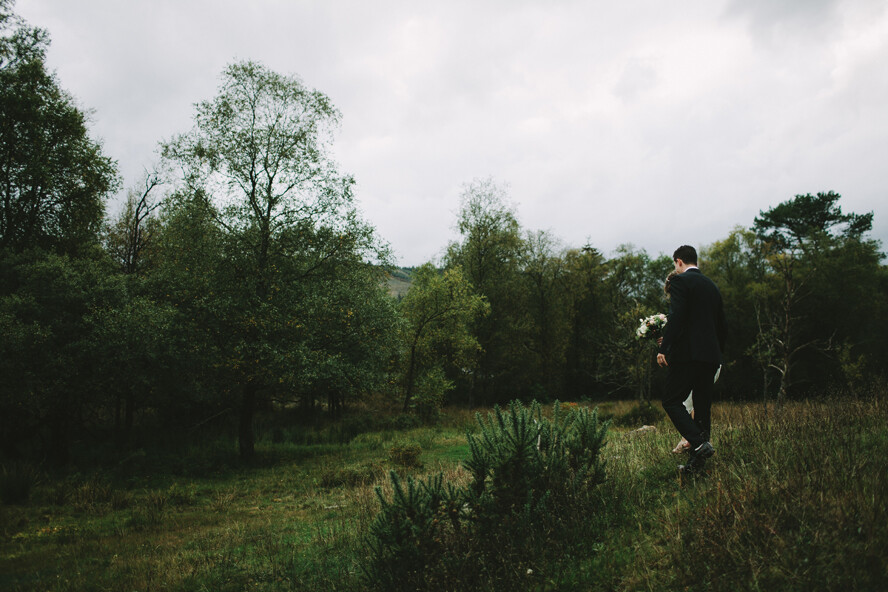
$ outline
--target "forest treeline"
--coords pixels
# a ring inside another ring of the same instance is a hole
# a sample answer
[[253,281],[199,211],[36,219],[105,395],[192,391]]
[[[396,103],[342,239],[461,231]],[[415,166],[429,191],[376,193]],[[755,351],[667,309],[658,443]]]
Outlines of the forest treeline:
[[[466,184],[457,219],[459,235],[438,261],[412,269],[410,290],[398,299],[388,293],[385,280],[396,265],[387,246],[356,208],[354,179],[339,170],[329,151],[340,114],[325,94],[254,62],[236,62],[223,71],[217,95],[196,105],[192,128],[161,142],[162,162],[130,187],[121,212],[109,217],[106,202],[123,185],[115,162],[89,134],[86,115],[46,65],[48,33],[17,18],[11,0],[0,0],[0,453],[8,459],[30,454],[65,465],[76,441],[127,444],[135,431],[153,429],[169,440],[188,437],[205,424],[222,421],[235,424],[241,456],[254,455],[256,414],[337,415],[369,397],[384,398],[395,408],[431,422],[444,404],[486,405],[514,400],[656,398],[660,379],[651,344],[634,339],[640,318],[668,308],[662,287],[672,259],[624,245],[608,256],[590,245],[566,248],[552,232],[522,228],[504,188],[490,179]],[[699,245],[702,270],[716,281],[724,296],[730,332],[719,396],[739,399],[800,397],[833,385],[854,389],[885,375],[880,361],[888,357],[888,276],[878,242],[869,237],[873,214],[842,213],[838,193],[793,196],[711,245]]]

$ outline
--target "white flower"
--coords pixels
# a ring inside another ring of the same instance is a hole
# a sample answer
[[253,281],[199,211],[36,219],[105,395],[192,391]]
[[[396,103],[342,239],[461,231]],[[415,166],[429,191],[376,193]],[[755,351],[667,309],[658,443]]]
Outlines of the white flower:
[[639,327],[636,331],[636,338],[638,339],[655,337],[661,334],[668,322],[668,316],[662,313],[657,313],[642,319]]

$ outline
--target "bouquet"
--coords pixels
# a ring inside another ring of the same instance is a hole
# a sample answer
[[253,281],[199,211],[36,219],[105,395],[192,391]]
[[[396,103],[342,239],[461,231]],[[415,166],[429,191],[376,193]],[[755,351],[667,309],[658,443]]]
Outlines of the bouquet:
[[636,339],[640,340],[645,339],[656,340],[662,336],[667,322],[667,315],[660,313],[641,319],[640,325],[636,331]]

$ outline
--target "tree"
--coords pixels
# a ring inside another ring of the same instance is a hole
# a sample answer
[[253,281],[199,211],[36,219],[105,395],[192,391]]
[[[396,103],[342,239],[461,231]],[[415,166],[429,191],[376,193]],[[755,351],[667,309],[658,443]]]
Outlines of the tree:
[[354,206],[351,177],[340,174],[328,154],[331,132],[341,116],[326,95],[306,87],[297,77],[279,75],[252,61],[230,65],[224,72],[217,97],[197,104],[194,129],[163,145],[164,157],[182,166],[185,183],[205,202],[206,209],[221,231],[229,279],[222,287],[228,301],[235,303],[228,311],[236,316],[237,338],[227,344],[241,394],[239,417],[239,444],[242,457],[251,458],[254,448],[253,420],[260,394],[274,390],[269,372],[304,344],[292,319],[288,339],[281,333],[294,309],[283,296],[334,271],[337,265],[365,266],[364,259],[387,260],[387,250],[376,241],[373,230],[359,219]]
[[800,356],[799,369],[804,378],[819,383],[844,382],[848,388],[859,392],[860,388],[884,375],[882,361],[888,354],[888,342],[883,338],[888,331],[888,267],[881,264],[885,256],[880,251],[880,242],[864,237],[842,236],[829,241],[828,247],[818,259],[815,278],[810,284],[810,293],[799,310],[799,316],[806,320],[806,339],[809,332],[818,333],[821,341],[829,341],[830,347],[826,352],[811,347]]
[[780,306],[770,320],[770,329],[764,334],[771,334],[776,360],[770,365],[781,375],[777,401],[784,401],[795,381],[794,373],[799,357],[805,350],[830,343],[833,337],[809,332],[810,323],[804,322],[803,306],[812,293],[812,283],[818,276],[822,262],[827,261],[831,250],[848,241],[859,242],[871,228],[873,214],[843,214],[838,203],[840,195],[831,191],[827,193],[796,195],[794,199],[783,202],[755,218],[753,228],[756,234],[767,246],[766,259],[779,282],[776,291],[779,295]]
[[[46,69],[44,58],[49,41],[46,31],[28,26],[11,14],[11,1],[0,4],[0,26],[5,34],[0,40],[0,182],[0,248],[18,251],[36,247],[74,254],[82,250],[85,243],[95,243],[103,218],[105,197],[117,187],[118,180],[115,162],[102,154],[100,145],[88,137],[85,115]],[[10,35],[6,29],[15,27]]]
[[104,311],[120,307],[126,296],[121,278],[111,272],[111,262],[31,251],[0,258],[0,358],[0,431],[6,451],[14,453],[18,444],[36,436],[42,445],[36,446],[52,464],[60,466],[68,463],[71,439],[95,416],[102,405],[100,384],[102,359],[97,346],[97,326]]
[[[4,34],[0,38],[0,69],[36,59],[42,61],[45,57],[45,50],[48,43],[48,34],[46,30],[34,27],[27,26],[21,18],[12,11],[16,0],[0,0],[0,29]],[[9,28],[13,29],[11,35],[5,34]]]
[[665,312],[667,305],[663,289],[665,278],[672,267],[671,259],[663,254],[653,259],[645,250],[639,250],[630,244],[618,246],[616,256],[606,262],[605,292],[610,300],[605,307],[613,311],[609,330],[603,332],[603,338],[608,340],[602,354],[602,365],[613,392],[634,391],[637,398],[647,401],[651,398],[655,365],[655,354],[649,343],[639,343],[634,337],[640,319],[651,314]]
[[402,375],[403,389],[403,409],[407,413],[417,393],[417,384],[426,387],[420,394],[422,400],[432,400],[431,407],[435,409],[443,402],[443,395],[454,386],[444,378],[444,361],[447,357],[453,368],[464,372],[474,367],[480,347],[471,330],[476,318],[488,313],[489,307],[480,296],[473,293],[460,268],[456,267],[440,272],[429,263],[414,270],[412,286],[399,304],[399,309],[405,320],[402,332],[402,341],[404,350]]
[[156,195],[157,188],[163,184],[162,176],[156,171],[149,172],[145,171],[140,187],[134,187],[127,192],[127,199],[123,209],[115,220],[111,222],[105,238],[106,248],[114,259],[118,262],[123,273],[129,275],[136,274],[142,267],[146,249],[150,247],[153,235],[157,229],[157,220],[156,213],[163,203]]
[[88,137],[85,115],[46,69],[45,54],[50,40],[45,30],[29,26],[12,12],[13,1],[0,0],[0,377],[0,439],[6,452],[13,453],[19,443],[37,435],[45,444],[41,450],[52,463],[65,464],[72,435],[85,426],[86,418],[97,407],[95,335],[95,318],[99,311],[118,306],[126,294],[97,246],[106,195],[117,186],[116,164],[102,154],[100,145]]
[[607,266],[608,270],[606,280],[610,288],[612,297],[622,305],[618,308],[625,308],[624,303],[632,302],[641,305],[654,312],[663,312],[657,309],[663,306],[663,288],[666,276],[672,269],[672,260],[663,254],[653,259],[644,249],[637,249],[633,244],[624,244],[617,247],[614,257],[609,260]]
[[468,384],[469,403],[474,405],[476,398],[485,404],[525,397],[529,392],[525,375],[527,363],[524,293],[522,288],[521,263],[525,246],[513,208],[508,204],[506,191],[489,179],[473,181],[465,186],[457,226],[463,241],[449,245],[445,263],[446,268],[459,266],[476,293],[485,297],[491,308],[490,314],[478,321],[475,333],[483,351],[476,372],[472,374]]
[[[161,392],[163,398],[158,401],[158,417],[167,426],[197,425],[210,417],[228,414],[236,407],[240,375],[231,368],[233,344],[239,336],[237,321],[244,315],[238,309],[239,301],[228,294],[236,288],[225,289],[231,282],[231,265],[225,259],[223,234],[207,207],[207,199],[198,192],[176,191],[166,199],[158,217],[158,226],[153,235],[151,248],[145,252],[145,278],[140,283],[140,292],[160,310],[172,310],[176,313],[164,338],[176,355],[177,381],[165,383]],[[163,320],[161,313],[147,319],[154,325]]]
[[522,268],[528,307],[528,347],[532,355],[534,380],[534,396],[543,399],[556,399],[562,397],[565,354],[567,344],[568,320],[565,299],[564,283],[566,271],[564,259],[559,255],[559,242],[551,233],[544,231],[533,231],[526,234]]
[[767,397],[773,371],[770,367],[773,360],[772,340],[767,333],[772,303],[767,296],[769,292],[768,267],[764,252],[764,244],[751,230],[738,226],[733,229],[726,238],[700,249],[700,262],[702,271],[717,284],[722,295],[725,313],[730,329],[724,358],[731,361],[732,395],[738,398],[747,397],[758,390],[751,379],[761,372],[762,396]]
[[601,253],[589,244],[582,248],[568,250],[564,257],[565,275],[564,288],[566,313],[568,317],[569,333],[566,349],[565,390],[567,401],[606,393],[606,377],[604,359],[616,315],[610,307],[611,301],[604,282],[606,275],[606,259]]
[[[361,250],[334,246],[342,240],[341,236],[324,231],[316,233],[310,243],[317,247],[287,261],[280,261],[279,305],[285,322],[271,344],[283,354],[277,358],[279,384],[297,395],[298,402],[305,409],[324,404],[331,415],[338,416],[352,397],[386,389],[389,366],[395,352],[400,325],[394,301],[389,295],[385,285],[386,268],[363,261]],[[321,261],[334,249],[341,249],[337,256]],[[281,392],[280,397],[286,401],[286,393]]]
[[171,401],[182,395],[183,377],[187,375],[186,348],[181,339],[176,339],[177,325],[183,321],[175,307],[141,295],[135,295],[130,292],[124,300],[114,306],[95,311],[89,317],[92,327],[89,344],[99,376],[96,381],[97,391],[103,395],[103,400],[97,401],[110,410],[114,421],[114,431],[119,443],[126,443],[133,430],[137,410],[151,407],[166,416]]

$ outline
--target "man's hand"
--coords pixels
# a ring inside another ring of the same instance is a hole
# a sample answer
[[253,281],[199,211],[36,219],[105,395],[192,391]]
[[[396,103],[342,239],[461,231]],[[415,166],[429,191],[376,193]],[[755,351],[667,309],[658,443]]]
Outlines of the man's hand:
[[659,366],[664,367],[668,366],[665,355],[662,353],[658,353],[657,358],[657,362]]

